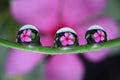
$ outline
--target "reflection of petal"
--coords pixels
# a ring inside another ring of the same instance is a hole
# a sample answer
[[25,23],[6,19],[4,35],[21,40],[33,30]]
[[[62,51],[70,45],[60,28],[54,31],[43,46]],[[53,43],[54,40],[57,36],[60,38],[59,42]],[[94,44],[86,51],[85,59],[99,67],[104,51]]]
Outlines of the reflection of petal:
[[23,32],[20,36],[21,41],[24,42],[24,35]]
[[30,36],[32,32],[30,31],[32,30],[28,30],[26,35]]
[[97,37],[95,38],[95,42],[98,42],[96,43],[100,42],[101,37],[100,39],[100,37]]
[[24,41],[29,42],[33,40],[29,37],[26,37],[25,36]]
[[104,36],[104,32],[101,32],[101,35]]
[[99,33],[97,34],[101,34],[102,31],[100,30],[96,31]]
[[103,41],[104,40],[104,36],[101,36],[101,40]]
[[60,39],[60,41],[66,40],[65,39],[65,37],[63,35]]
[[21,41],[24,42],[24,39],[21,38]]
[[24,35],[23,32],[20,36],[21,40],[22,39]]
[[22,34],[26,34],[27,31],[25,29]]
[[66,38],[67,37],[69,36],[69,33],[66,33],[64,34]]
[[94,36],[94,38],[98,37],[98,33],[95,33]]
[[21,38],[22,42],[25,42],[26,39],[25,38]]
[[68,40],[68,44],[71,45],[75,43],[71,40]]
[[65,46],[68,44],[66,40],[64,40],[63,42],[62,40],[62,45]]
[[97,32],[100,33],[98,34],[104,36],[104,32],[102,31]]
[[74,37],[71,33],[69,36],[70,39],[73,39]]

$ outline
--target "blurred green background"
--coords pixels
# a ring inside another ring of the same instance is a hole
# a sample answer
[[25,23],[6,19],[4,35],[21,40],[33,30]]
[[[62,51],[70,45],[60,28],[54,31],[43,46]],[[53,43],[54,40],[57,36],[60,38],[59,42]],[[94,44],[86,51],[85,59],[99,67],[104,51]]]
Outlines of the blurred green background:
[[[20,24],[19,24],[14,20],[12,18],[10,14],[9,7],[9,0],[0,0],[0,38],[1,38],[12,41],[15,39],[17,31],[19,28]],[[104,10],[102,15],[109,15],[113,17],[118,23],[119,25],[120,23],[120,0],[108,0],[109,3],[108,4],[106,9]],[[4,68],[5,61],[7,57],[9,50],[10,49],[0,46],[0,80],[8,80],[10,79],[6,78]],[[43,61],[42,65],[38,65],[33,71],[25,76],[25,80],[44,80],[42,79],[43,77],[42,73],[43,74],[44,67],[44,63]]]

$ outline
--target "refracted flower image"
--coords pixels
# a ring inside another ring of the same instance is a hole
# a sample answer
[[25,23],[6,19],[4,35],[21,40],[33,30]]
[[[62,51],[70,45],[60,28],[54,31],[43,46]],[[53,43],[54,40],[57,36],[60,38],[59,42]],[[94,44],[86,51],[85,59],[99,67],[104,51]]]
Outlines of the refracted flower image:
[[73,35],[69,33],[65,33],[64,36],[61,37],[60,40],[63,46],[70,45],[74,44],[74,40],[73,42],[74,38]]
[[104,40],[105,39],[104,36],[104,32],[103,32],[100,30],[99,30],[94,34],[95,42],[97,42],[97,43]]
[[[2,34],[3,38],[7,39],[6,37],[10,38],[10,40],[14,42],[15,38],[17,43],[18,44],[28,47],[27,45],[32,45],[35,47],[31,48],[35,50],[38,46],[37,50],[41,49],[47,50],[47,47],[58,49],[69,48],[70,46],[70,50],[78,48],[77,46],[81,47],[84,45],[94,45],[98,44],[103,45],[99,43],[107,43],[107,41],[118,38],[120,30],[118,24],[120,18],[119,15],[119,4],[120,6],[119,0],[1,0],[0,5],[1,8],[5,6],[9,8],[5,9],[1,9],[0,10],[0,28],[1,32],[3,28],[7,30],[5,33],[3,29],[4,34]],[[61,53],[63,54],[56,53],[56,55],[49,55],[41,53],[29,52],[23,50],[11,49],[8,52],[7,57],[0,61],[4,61],[4,64],[0,64],[5,68],[4,72],[8,78],[15,78],[15,80],[20,80],[15,77],[21,77],[26,79],[24,80],[81,80],[120,80],[120,70],[115,59],[115,63],[112,55],[111,57],[112,53],[116,54],[116,49],[114,52],[114,48],[105,49],[98,51],[90,52],[80,53]],[[104,30],[98,29],[89,32],[88,28],[93,25],[98,25],[104,28]],[[60,29],[66,27],[74,30],[73,32],[69,31],[66,31],[58,33]],[[20,29],[21,25],[27,25],[27,23],[37,28],[27,27]],[[9,23],[2,23],[2,21],[6,21]],[[3,36],[6,34],[8,36]],[[77,51],[82,51],[81,49]],[[86,46],[84,49],[86,50]],[[4,57],[2,56],[0,59]],[[10,22],[7,21],[10,20]],[[7,79],[2,79],[5,80]]]
[[90,26],[86,32],[85,37],[85,38],[87,42],[87,44],[92,44],[104,42],[107,42],[107,36],[108,38],[106,31],[102,26],[98,25],[93,25],[91,26]]
[[54,40],[54,46],[57,47],[62,47],[71,46],[75,46],[79,45],[77,35],[75,31],[71,28],[67,27],[64,27],[62,28],[58,30],[57,30]]
[[31,36],[31,32],[32,34],[31,30],[24,30],[22,34],[21,32],[20,38],[22,42],[31,42],[32,41]]
[[19,43],[29,45],[41,45],[40,38],[40,33],[38,29],[34,26],[29,24],[25,25],[24,25],[20,28],[16,37],[16,42]]

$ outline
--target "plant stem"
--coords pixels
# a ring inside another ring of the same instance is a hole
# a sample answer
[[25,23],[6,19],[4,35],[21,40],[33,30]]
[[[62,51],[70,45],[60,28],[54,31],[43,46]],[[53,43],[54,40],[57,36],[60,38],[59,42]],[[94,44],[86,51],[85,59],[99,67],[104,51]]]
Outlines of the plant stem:
[[90,45],[86,45],[71,47],[65,47],[61,48],[49,47],[44,47],[40,46],[32,47],[26,46],[13,42],[8,41],[3,39],[0,39],[0,45],[6,47],[16,49],[23,50],[27,51],[40,53],[43,54],[65,54],[78,53],[82,53],[86,52],[95,51],[101,50],[106,48],[117,47],[115,46],[120,46],[120,38],[112,40],[111,40],[107,42],[96,44]]

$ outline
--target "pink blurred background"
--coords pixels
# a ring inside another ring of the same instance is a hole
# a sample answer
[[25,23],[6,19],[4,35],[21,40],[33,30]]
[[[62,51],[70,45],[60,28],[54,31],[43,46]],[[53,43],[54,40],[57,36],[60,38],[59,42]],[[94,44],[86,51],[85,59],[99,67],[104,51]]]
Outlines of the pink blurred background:
[[[114,39],[119,37],[119,30],[120,32],[119,25],[120,17],[119,15],[120,11],[119,7],[120,1],[118,0],[9,0],[11,1],[5,0],[1,0],[0,4],[0,37],[4,39],[7,39],[13,41],[15,39],[17,32],[22,25],[29,24],[35,25],[39,30],[41,34],[41,42],[43,46],[52,46],[53,44],[55,33],[57,30],[65,26],[67,26],[74,29],[77,33],[80,45],[84,45],[86,44],[85,35],[86,30],[92,25],[100,25],[106,30],[107,34],[108,40]],[[18,76],[23,78],[23,80],[120,80],[120,68],[119,70],[120,65],[119,60],[120,62],[119,47],[115,48],[102,50],[94,52],[90,52],[82,54],[76,55],[78,54],[72,55],[51,55],[53,56],[48,55],[44,55],[30,52],[20,51],[21,50],[8,49],[0,46],[1,53],[0,56],[0,64],[1,62],[0,71],[0,80],[13,80],[13,78],[18,77]],[[18,80],[18,78],[14,79]]]

